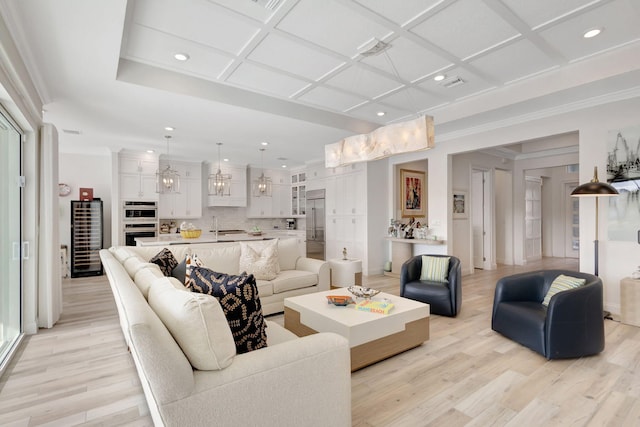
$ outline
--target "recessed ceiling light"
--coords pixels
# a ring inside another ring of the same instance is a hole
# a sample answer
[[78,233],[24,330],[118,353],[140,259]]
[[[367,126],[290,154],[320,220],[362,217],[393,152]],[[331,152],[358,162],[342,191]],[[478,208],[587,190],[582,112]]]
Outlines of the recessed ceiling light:
[[191,57],[187,54],[185,53],[176,53],[175,55],[174,53],[174,58],[179,61],[186,61]]
[[379,111],[375,114],[380,117],[381,117],[385,115],[387,113],[383,111]]
[[175,130],[175,128],[170,126],[168,126],[164,128],[167,131],[171,131]]
[[228,162],[230,160],[228,158],[224,158],[223,160],[224,162]]
[[591,38],[596,36],[600,34],[602,30],[603,29],[598,28],[594,28],[585,32],[583,35],[584,38]]
[[267,146],[269,143],[265,141],[264,141],[262,142],[261,143],[262,146]]
[[287,168],[287,165],[283,165],[280,167],[284,168]]
[[150,154],[154,153],[154,150],[148,149],[150,150],[146,150],[146,152]]
[[445,79],[446,77],[446,75],[442,74],[438,74],[440,75],[436,75],[434,78],[435,81],[441,81]]

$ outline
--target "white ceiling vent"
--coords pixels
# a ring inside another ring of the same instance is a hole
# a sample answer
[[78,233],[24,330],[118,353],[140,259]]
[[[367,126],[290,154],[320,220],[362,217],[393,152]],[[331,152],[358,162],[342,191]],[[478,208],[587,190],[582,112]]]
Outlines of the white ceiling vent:
[[253,2],[259,5],[268,10],[275,10],[277,7],[281,2],[281,0],[250,0]]
[[79,135],[82,133],[78,130],[68,129],[62,129],[64,133],[69,134],[75,135]]
[[446,88],[450,88],[464,84],[466,82],[461,78],[456,76],[448,79],[441,82],[441,85],[445,87]]
[[390,47],[389,44],[377,39],[373,39],[372,41],[362,46],[358,49],[359,54],[366,57],[374,56],[384,51]]

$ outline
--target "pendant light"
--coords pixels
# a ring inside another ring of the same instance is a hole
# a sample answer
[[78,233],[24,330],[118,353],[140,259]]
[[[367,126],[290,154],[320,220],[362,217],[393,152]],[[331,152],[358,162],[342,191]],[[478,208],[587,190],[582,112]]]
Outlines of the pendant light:
[[260,177],[254,180],[253,187],[253,196],[256,197],[272,197],[272,180],[264,175],[264,154],[265,148],[260,148],[262,158],[262,162],[261,167],[262,168]]
[[[159,168],[156,173],[156,192],[161,194],[180,193],[180,175],[174,168],[173,170],[168,162],[165,169],[161,169]],[[165,139],[167,144],[167,157],[169,154],[169,139],[171,139],[171,135],[165,135]]]
[[230,182],[232,178],[231,174],[224,174],[221,172],[220,153],[220,148],[223,143],[216,143],[218,146],[218,168],[216,174],[210,174],[208,180],[208,194],[216,196],[230,196]]

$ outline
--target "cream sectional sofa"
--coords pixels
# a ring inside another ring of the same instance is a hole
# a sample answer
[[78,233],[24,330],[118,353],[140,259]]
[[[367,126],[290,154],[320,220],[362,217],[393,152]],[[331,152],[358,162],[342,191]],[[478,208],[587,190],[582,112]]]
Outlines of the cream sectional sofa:
[[[258,290],[261,301],[263,313],[267,315],[284,311],[284,298],[315,292],[330,290],[330,276],[328,262],[299,256],[298,248],[296,239],[287,238],[277,240],[278,260],[280,271],[274,280],[257,280]],[[182,261],[188,252],[198,255],[204,266],[218,272],[236,275],[240,273],[240,264],[241,248],[239,242],[227,242],[225,243],[206,243],[190,245],[172,245],[166,246],[174,255],[178,262]],[[141,247],[127,247],[145,260],[149,260],[163,248],[154,246]]]
[[[121,326],[139,375],[153,420],[156,425],[177,426],[242,426],[249,425],[272,426],[351,426],[351,409],[350,356],[348,343],[343,337],[328,332],[299,338],[276,323],[266,320],[267,347],[241,354],[235,354],[235,346],[222,309],[214,297],[190,292],[175,278],[163,276],[158,266],[146,262],[159,248],[119,247],[99,251],[116,302]],[[225,267],[227,273],[234,273],[230,260],[235,259],[237,250],[233,244],[215,244],[222,246],[208,247],[199,244],[195,249],[209,268]],[[296,259],[295,265],[300,267],[317,263]],[[298,274],[282,268],[283,278]],[[179,257],[186,248],[172,248]],[[269,305],[275,309],[279,304],[273,298]],[[314,274],[324,274],[323,265]],[[274,289],[283,285],[273,282]],[[268,285],[263,283],[259,293]]]

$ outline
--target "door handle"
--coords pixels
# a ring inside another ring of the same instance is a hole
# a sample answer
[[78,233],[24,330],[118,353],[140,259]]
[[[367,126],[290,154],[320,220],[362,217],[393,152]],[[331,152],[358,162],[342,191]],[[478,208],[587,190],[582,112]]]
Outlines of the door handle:
[[13,242],[12,247],[12,260],[19,260],[20,258],[20,243],[18,242]]
[[30,243],[27,241],[23,241],[25,242],[22,242],[23,255],[22,259],[24,260],[28,260],[30,257]]

